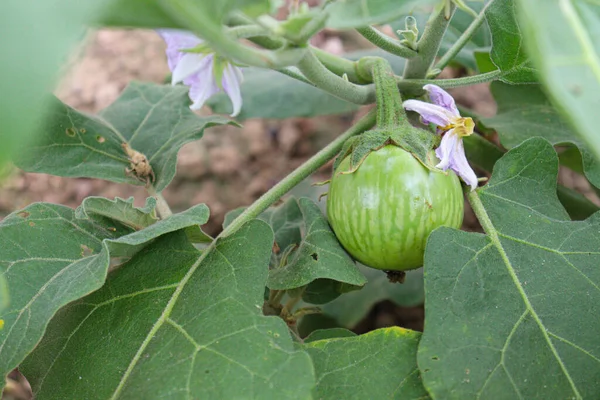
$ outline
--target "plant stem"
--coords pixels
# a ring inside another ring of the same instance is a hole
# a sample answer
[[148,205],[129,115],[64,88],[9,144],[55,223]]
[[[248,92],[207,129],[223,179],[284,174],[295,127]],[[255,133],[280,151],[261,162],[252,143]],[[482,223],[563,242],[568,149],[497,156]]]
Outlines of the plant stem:
[[418,55],[416,51],[405,46],[398,41],[391,38],[383,34],[374,28],[369,26],[356,29],[363,37],[376,46],[392,54],[405,58],[412,58]]
[[450,11],[450,18],[446,19],[443,10],[440,10],[436,16],[428,22],[424,31],[423,35],[417,44],[418,56],[408,60],[406,63],[403,75],[404,79],[422,79],[426,77],[429,70],[432,65],[440,46],[443,37],[445,33],[456,6],[452,3]]
[[308,79],[321,89],[341,99],[357,104],[371,104],[375,99],[375,95],[373,85],[362,86],[354,84],[340,77],[325,67],[323,65],[311,50],[305,53],[304,58],[299,62],[297,66],[304,75]]
[[452,46],[442,57],[435,66],[434,69],[438,69],[441,70],[448,65],[449,62],[455,57],[471,38],[477,30],[482,24],[485,19],[485,10],[496,0],[490,0],[484,7],[481,11],[469,26]]
[[465,188],[467,198],[477,218],[480,223],[486,234],[488,234],[494,243],[499,242],[499,240],[496,229],[494,228],[493,224],[488,215],[479,196],[478,191],[481,189],[472,190],[472,192],[469,188]]
[[345,141],[349,138],[359,134],[371,128],[375,122],[375,110],[372,110],[349,129],[316,154],[263,195],[250,206],[231,223],[218,237],[225,237],[233,233],[247,222],[255,218],[259,215],[282,196],[334,157],[341,149]]
[[173,214],[168,204],[160,192],[157,192],[154,186],[148,186],[147,191],[150,196],[155,197],[157,201],[156,208],[161,219],[165,219]]
[[489,82],[497,79],[501,77],[503,73],[499,70],[497,70],[471,76],[449,79],[404,79],[400,77],[396,77],[398,88],[402,91],[417,91],[417,89],[422,89],[423,86],[427,84],[434,84],[442,88],[451,88],[474,85],[475,84]]
[[359,64],[359,68],[364,66],[369,70],[375,85],[377,114],[377,128],[387,130],[398,126],[405,117],[405,113],[402,104],[402,99],[398,90],[393,71],[388,61],[384,59],[376,57],[370,58],[363,58]]
[[231,37],[239,39],[243,38],[262,37],[270,33],[266,29],[260,26],[256,25],[242,25],[229,28],[226,31]]
[[284,68],[282,69],[278,69],[277,71],[283,74],[312,86],[316,86],[300,73],[297,72],[289,68]]
[[[345,74],[350,82],[357,83],[368,83],[360,79],[357,74],[355,68],[355,62],[329,53],[312,46],[308,46],[308,47],[327,69],[339,76],[343,76]],[[285,45],[285,41],[264,36],[259,36],[257,37],[249,38],[250,41],[266,49],[275,49],[280,48]],[[252,25],[253,21],[245,16],[237,14],[229,18],[228,23],[233,26],[244,25]]]
[[175,20],[186,26],[191,30],[207,41],[216,52],[233,59],[241,63],[253,66],[276,69],[291,65],[295,65],[303,56],[306,50],[303,48],[286,48],[273,52],[242,45],[225,34],[220,24],[215,23],[200,5],[201,3],[182,0],[172,0],[159,2],[163,9]]
[[356,62],[335,55],[311,46],[310,49],[324,66],[332,72],[339,76],[347,75],[349,81],[355,83],[367,83],[359,77],[356,71]]

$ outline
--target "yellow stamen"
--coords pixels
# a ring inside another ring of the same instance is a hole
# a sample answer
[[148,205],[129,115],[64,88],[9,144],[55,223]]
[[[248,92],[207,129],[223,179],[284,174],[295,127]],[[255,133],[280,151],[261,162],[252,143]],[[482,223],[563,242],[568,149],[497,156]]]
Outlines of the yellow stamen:
[[449,126],[442,128],[446,130],[447,127],[450,127],[450,129],[454,129],[454,133],[461,137],[469,136],[473,133],[475,125],[473,120],[469,117],[455,117]]

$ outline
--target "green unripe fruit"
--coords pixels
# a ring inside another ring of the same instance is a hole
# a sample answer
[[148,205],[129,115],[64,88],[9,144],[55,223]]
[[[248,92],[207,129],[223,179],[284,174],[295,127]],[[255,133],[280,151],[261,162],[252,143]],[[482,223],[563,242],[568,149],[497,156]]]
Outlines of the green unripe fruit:
[[375,269],[403,271],[422,266],[426,240],[433,230],[441,226],[459,228],[463,222],[464,202],[460,181],[451,170],[447,174],[430,171],[408,152],[396,146],[389,145],[368,154],[356,172],[345,174],[340,173],[350,169],[349,156],[340,163],[331,180],[327,203],[327,214],[331,225],[338,239],[347,251],[357,260]]

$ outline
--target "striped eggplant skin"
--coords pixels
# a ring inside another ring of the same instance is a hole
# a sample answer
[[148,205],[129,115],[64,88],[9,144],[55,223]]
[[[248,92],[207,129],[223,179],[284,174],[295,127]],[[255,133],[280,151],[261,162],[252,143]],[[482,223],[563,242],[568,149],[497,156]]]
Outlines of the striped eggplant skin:
[[396,146],[389,145],[369,154],[355,172],[347,174],[339,173],[349,170],[349,157],[342,161],[333,175],[328,193],[327,214],[330,223],[339,241],[353,258],[370,267],[383,270],[406,270],[418,268],[423,265],[424,250],[428,236],[436,228],[442,226],[461,228],[464,211],[464,200],[459,180],[452,170],[446,173],[432,171],[426,168],[408,152]]

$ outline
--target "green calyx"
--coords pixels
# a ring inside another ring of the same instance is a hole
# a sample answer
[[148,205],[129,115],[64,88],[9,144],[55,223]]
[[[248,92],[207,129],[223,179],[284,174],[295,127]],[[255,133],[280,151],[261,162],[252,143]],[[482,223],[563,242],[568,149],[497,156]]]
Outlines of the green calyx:
[[435,143],[435,136],[428,131],[416,128],[409,123],[402,105],[402,99],[398,90],[395,77],[390,65],[386,60],[378,57],[366,57],[358,61],[358,68],[362,73],[369,72],[376,87],[376,128],[348,140],[344,145],[334,164],[335,171],[343,159],[350,156],[350,169],[341,173],[352,173],[358,169],[370,152],[375,151],[387,145],[395,145],[409,152],[427,168],[435,171],[435,160],[431,160],[429,155]]

